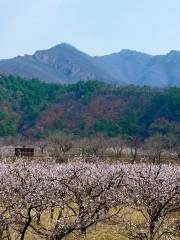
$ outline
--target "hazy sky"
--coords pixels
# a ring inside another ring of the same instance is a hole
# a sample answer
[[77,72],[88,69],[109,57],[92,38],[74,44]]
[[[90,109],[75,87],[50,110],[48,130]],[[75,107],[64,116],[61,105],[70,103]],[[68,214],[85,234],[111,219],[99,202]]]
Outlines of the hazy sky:
[[67,42],[92,55],[101,55],[112,52],[117,52],[123,49],[132,49],[154,54],[166,53],[172,49],[180,50],[180,0],[0,0],[0,58],[7,58],[28,53],[30,54],[39,49],[45,49],[63,42]]

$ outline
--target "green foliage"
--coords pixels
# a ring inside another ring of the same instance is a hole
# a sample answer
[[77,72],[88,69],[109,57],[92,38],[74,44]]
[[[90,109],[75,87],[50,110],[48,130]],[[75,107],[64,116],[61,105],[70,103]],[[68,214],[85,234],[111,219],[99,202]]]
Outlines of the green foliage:
[[79,82],[74,84],[66,85],[66,88],[67,92],[72,93],[74,93],[76,97],[82,99],[83,103],[88,104],[90,102],[92,94],[95,92],[96,92],[104,87],[107,87],[107,84],[95,80],[91,81],[83,82],[85,81],[79,81]]
[[180,87],[173,87],[162,89],[157,89],[145,86],[143,87],[130,85],[130,86],[115,87],[98,81],[89,81],[85,82],[81,81],[77,83],[68,85],[54,84],[49,84],[41,82],[35,79],[28,81],[19,77],[9,76],[0,76],[0,136],[14,135],[19,134],[31,134],[31,129],[33,136],[40,138],[44,137],[46,133],[54,133],[60,131],[74,134],[80,136],[97,134],[98,132],[106,135],[112,137],[119,135],[144,138],[157,134],[179,136],[180,126]]
[[106,134],[110,137],[114,137],[118,135],[120,132],[120,128],[118,124],[113,122],[112,120],[106,119],[99,119],[101,120],[96,120],[94,124],[94,130],[95,134],[97,132],[101,132]]
[[14,118],[14,117],[8,115],[8,114],[5,110],[1,110],[0,113],[0,136],[5,136],[12,135],[12,136],[16,135],[17,131],[16,126],[16,122]]
[[124,135],[130,136],[134,136],[138,135],[139,131],[140,131],[140,127],[138,123],[138,117],[134,114],[130,114],[121,119],[119,125],[120,123],[121,129],[121,133]]

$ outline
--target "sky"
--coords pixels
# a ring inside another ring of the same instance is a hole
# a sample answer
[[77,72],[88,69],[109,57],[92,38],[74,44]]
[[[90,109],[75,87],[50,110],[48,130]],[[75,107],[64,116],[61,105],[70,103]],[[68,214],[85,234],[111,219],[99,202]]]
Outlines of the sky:
[[124,49],[130,49],[153,54],[164,54],[172,50],[180,50],[180,0],[0,0],[0,59],[13,57],[18,55],[33,54],[36,50],[47,49],[63,42],[66,42],[91,55],[104,55],[114,52],[118,52]]

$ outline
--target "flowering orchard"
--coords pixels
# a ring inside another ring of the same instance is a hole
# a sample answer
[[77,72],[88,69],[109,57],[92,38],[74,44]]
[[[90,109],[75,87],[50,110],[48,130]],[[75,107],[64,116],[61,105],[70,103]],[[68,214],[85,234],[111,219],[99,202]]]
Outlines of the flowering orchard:
[[[121,232],[123,231],[129,239],[145,239],[149,240],[162,239],[178,239],[179,234],[177,214],[180,208],[180,191],[179,189],[180,167],[167,165],[125,164],[116,164],[112,165],[104,163],[97,163],[88,164],[79,160],[74,162],[63,164],[35,162],[27,162],[21,161],[13,163],[2,163],[0,167],[0,239],[18,239],[22,240],[31,235],[38,237],[38,239],[60,240],[70,235],[75,234],[79,236],[85,236],[87,231],[100,222],[114,222],[118,227]],[[140,212],[142,216],[140,223],[133,221],[133,217],[129,216],[127,218],[124,209],[132,209],[132,216],[135,211]]]

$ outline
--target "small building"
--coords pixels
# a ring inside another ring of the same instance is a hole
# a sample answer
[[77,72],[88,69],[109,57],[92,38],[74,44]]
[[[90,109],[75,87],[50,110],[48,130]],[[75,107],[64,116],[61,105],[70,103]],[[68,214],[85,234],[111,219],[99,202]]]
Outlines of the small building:
[[28,148],[24,147],[22,148],[18,147],[20,148],[15,148],[15,156],[18,157],[34,157],[35,153],[35,152],[34,148]]
[[43,148],[40,146],[36,146],[32,145],[28,146],[19,145],[15,146],[13,145],[10,145],[6,146],[0,146],[0,160],[2,159],[15,158],[13,157],[22,158],[20,157],[38,158],[49,157],[49,152],[50,152],[49,148],[45,147]]

